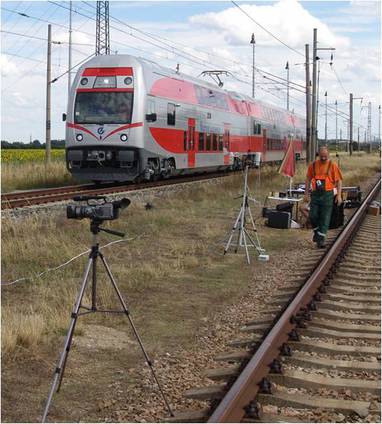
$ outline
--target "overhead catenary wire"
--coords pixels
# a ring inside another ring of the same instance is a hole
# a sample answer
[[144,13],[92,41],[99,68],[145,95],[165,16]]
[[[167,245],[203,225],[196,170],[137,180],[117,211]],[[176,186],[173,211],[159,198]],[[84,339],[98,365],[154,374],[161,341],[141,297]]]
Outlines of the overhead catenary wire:
[[[4,30],[0,30],[1,33],[4,33],[16,36],[25,37],[25,38],[41,40],[46,42],[46,38],[19,33]],[[93,46],[93,44],[87,43],[82,43],[72,42],[73,45],[88,46],[94,47]],[[68,42],[66,41],[52,41],[52,44],[68,44]]]
[[231,4],[232,3],[244,14],[258,26],[269,35],[283,45],[300,56],[305,57],[305,55],[301,52],[292,47],[286,43],[262,25],[258,22],[248,13],[237,3],[233,0],[231,0]]
[[[164,50],[173,55],[184,57],[187,61],[203,66],[210,64],[214,66],[215,64],[208,60],[181,50],[177,47],[171,44],[172,42],[162,37],[153,35],[131,25],[115,17],[111,16],[112,20],[121,24],[130,29],[130,32],[124,30],[114,25],[111,26],[111,28],[126,34],[143,42],[148,43]],[[225,61],[228,61],[237,65],[242,69],[244,64],[218,55],[212,52],[204,52],[208,57],[213,56]],[[28,18],[36,19],[40,21],[47,22],[47,19],[37,18],[24,13],[2,7],[2,9],[9,11]],[[256,68],[256,72],[271,76],[281,81],[286,81],[284,78],[259,68]],[[147,54],[153,55],[144,49],[140,49],[119,41],[115,41],[115,43],[121,45],[141,51]],[[77,10],[73,10],[73,12],[86,18],[86,19],[94,21],[95,18],[82,13]],[[69,8],[62,4],[50,1],[51,4],[69,10]],[[148,40],[133,34],[132,31],[136,31],[150,39]],[[68,27],[54,21],[52,24],[67,29]],[[300,84],[290,81],[290,84],[298,87],[305,88]],[[96,7],[86,2],[82,2],[94,10]],[[78,32],[92,36],[94,35],[78,29]],[[281,40],[277,40],[287,47],[293,49]],[[246,84],[247,82],[237,78],[235,79]],[[77,5],[76,9],[86,10]],[[295,88],[296,92],[306,93]],[[237,3],[231,2],[241,9]],[[274,38],[278,39],[274,34],[270,33]],[[253,17],[249,16],[249,18],[254,21]],[[302,54],[296,50],[296,53],[303,55]],[[163,58],[166,60],[171,60],[168,58]],[[277,84],[282,84],[278,80]],[[268,77],[271,81],[272,81],[272,78]],[[181,45],[181,43],[177,43],[176,44]],[[264,30],[268,32],[265,28]]]

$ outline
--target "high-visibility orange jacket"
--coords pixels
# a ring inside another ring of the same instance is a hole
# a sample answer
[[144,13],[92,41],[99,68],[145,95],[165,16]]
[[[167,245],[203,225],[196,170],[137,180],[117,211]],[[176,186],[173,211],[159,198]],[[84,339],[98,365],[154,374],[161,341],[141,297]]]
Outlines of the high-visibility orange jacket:
[[316,180],[325,180],[325,190],[330,191],[334,189],[338,181],[342,179],[342,174],[337,164],[329,160],[324,162],[317,160],[310,164],[307,172],[307,176],[312,182],[312,188],[314,192],[316,189]]

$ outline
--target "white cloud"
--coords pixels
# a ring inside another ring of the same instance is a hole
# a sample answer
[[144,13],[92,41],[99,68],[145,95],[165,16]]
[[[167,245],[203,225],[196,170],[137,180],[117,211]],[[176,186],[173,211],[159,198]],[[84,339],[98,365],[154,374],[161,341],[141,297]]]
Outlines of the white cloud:
[[5,77],[9,75],[13,75],[17,76],[19,73],[19,71],[15,63],[12,62],[5,54],[1,54],[0,59],[1,77]]
[[[310,41],[312,34],[312,29],[317,27],[320,34],[320,42],[323,44],[339,46],[345,46],[349,45],[349,41],[345,37],[337,36],[328,26],[312,15],[296,0],[282,0],[272,5],[267,4],[263,5],[243,4],[239,6],[249,15],[272,33],[294,48],[301,49],[301,46]],[[272,46],[279,45],[278,41],[273,38],[258,26],[237,7],[231,7],[220,12],[212,12],[200,15],[196,15],[190,18],[190,22],[203,28],[208,28],[221,31],[224,35],[225,40],[228,44],[235,45],[248,45],[250,33],[254,32],[258,44]]]

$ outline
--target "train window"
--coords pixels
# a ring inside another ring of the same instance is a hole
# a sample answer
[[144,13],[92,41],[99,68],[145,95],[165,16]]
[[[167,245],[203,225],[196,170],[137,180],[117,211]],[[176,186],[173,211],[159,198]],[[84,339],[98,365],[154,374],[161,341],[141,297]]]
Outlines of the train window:
[[176,109],[175,104],[171,103],[168,103],[167,110],[167,124],[170,125],[175,125],[176,117]]
[[206,150],[209,151],[211,150],[211,134],[207,134],[206,137]]
[[219,151],[223,151],[223,135],[219,135]]
[[217,134],[213,134],[212,137],[213,135],[213,150],[216,151],[218,149],[217,144]]
[[204,149],[204,134],[203,132],[199,132],[199,140],[198,149],[199,151],[203,151]]
[[75,123],[82,124],[96,124],[100,125],[105,124],[127,124],[131,123],[131,119],[133,107],[133,93],[129,92],[81,92],[76,94],[74,117]]
[[187,151],[187,131],[184,131],[184,141],[183,139],[184,147],[184,151]]
[[254,123],[253,131],[254,135],[260,135],[261,133],[261,124],[259,124],[255,122]]

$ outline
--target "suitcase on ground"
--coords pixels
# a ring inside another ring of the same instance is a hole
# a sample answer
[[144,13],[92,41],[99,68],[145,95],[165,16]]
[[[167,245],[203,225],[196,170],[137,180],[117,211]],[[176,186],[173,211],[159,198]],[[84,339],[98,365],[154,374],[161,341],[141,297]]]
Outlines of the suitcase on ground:
[[336,202],[334,200],[329,228],[330,229],[335,229],[344,225],[344,203],[342,203],[338,206]]
[[269,227],[281,229],[289,229],[291,226],[291,213],[287,212],[280,211],[277,211],[273,212],[269,212],[268,215],[268,219],[267,224]]

